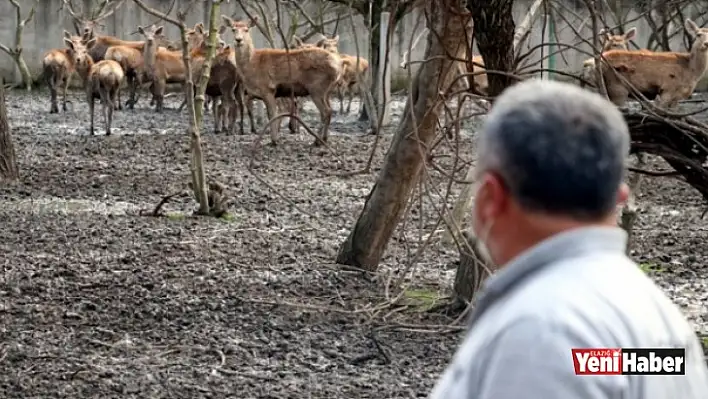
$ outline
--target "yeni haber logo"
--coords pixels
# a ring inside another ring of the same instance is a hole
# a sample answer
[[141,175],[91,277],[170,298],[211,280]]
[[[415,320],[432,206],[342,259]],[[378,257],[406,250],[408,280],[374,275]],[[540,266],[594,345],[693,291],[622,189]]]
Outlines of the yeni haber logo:
[[685,375],[685,348],[576,348],[571,350],[576,375]]

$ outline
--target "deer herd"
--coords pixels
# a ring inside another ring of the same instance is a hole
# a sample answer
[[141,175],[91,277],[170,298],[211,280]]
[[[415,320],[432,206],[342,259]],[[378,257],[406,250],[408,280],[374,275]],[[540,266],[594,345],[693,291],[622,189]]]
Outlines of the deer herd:
[[[240,114],[240,134],[244,132],[244,114],[248,115],[252,132],[256,132],[253,121],[252,102],[256,98],[264,103],[269,120],[273,120],[278,108],[285,108],[295,116],[298,112],[298,98],[309,96],[320,113],[321,125],[316,144],[326,143],[333,110],[330,104],[330,96],[335,89],[342,100],[345,92],[351,93],[366,84],[369,65],[365,58],[338,53],[338,36],[323,39],[316,43],[304,43],[296,36],[290,49],[255,48],[251,30],[258,18],[242,21],[223,16],[217,39],[218,44],[209,74],[205,95],[212,104],[216,131],[235,131],[237,118]],[[49,50],[43,59],[43,75],[50,89],[50,113],[58,113],[58,91],[62,91],[62,110],[67,111],[67,89],[74,73],[79,76],[84,86],[91,116],[90,133],[94,134],[94,99],[100,99],[103,110],[106,134],[110,135],[114,110],[122,110],[120,95],[124,82],[130,92],[126,107],[134,109],[141,88],[148,86],[156,112],[163,112],[166,86],[170,84],[187,84],[188,79],[182,50],[169,46],[162,26],[137,27],[143,41],[127,41],[111,36],[97,35],[95,24],[73,17],[83,23],[83,29],[77,28],[78,36],[64,30],[64,48]],[[193,76],[192,81],[195,86],[202,75],[208,48],[208,36],[203,23],[198,23],[186,32],[189,46],[187,57]],[[274,145],[277,141],[280,124],[271,122],[267,127]],[[233,43],[227,44],[220,36],[230,30],[233,34]],[[297,128],[296,119],[290,118],[289,129],[294,132]],[[179,108],[185,107],[186,99]]]
[[[255,98],[264,103],[269,121],[267,129],[276,144],[281,122],[272,122],[280,107],[296,117],[298,111],[298,98],[309,97],[319,112],[321,121],[317,144],[326,142],[333,111],[330,104],[330,96],[335,90],[340,100],[340,112],[344,112],[344,94],[350,94],[346,112],[350,113],[353,94],[366,86],[369,64],[365,58],[338,53],[339,36],[326,37],[315,43],[306,43],[294,36],[287,49],[269,48],[255,48],[251,31],[258,19],[237,20],[224,16],[218,34],[216,54],[212,62],[206,89],[206,107],[212,104],[215,131],[234,132],[240,115],[239,133],[244,134],[244,115],[248,116],[252,133],[254,129],[252,103]],[[148,86],[156,112],[163,112],[166,86],[173,83],[185,85],[188,81],[183,50],[173,45],[165,38],[163,26],[138,27],[143,40],[127,41],[116,37],[96,34],[95,21],[87,22],[72,14],[76,20],[84,23],[75,36],[64,30],[64,48],[50,50],[43,58],[43,75],[50,89],[50,113],[58,113],[58,91],[62,93],[62,110],[67,111],[67,89],[74,73],[79,76],[84,85],[90,113],[90,133],[94,135],[94,103],[97,98],[102,104],[106,134],[110,135],[114,109],[122,110],[121,89],[125,82],[130,93],[125,107],[134,109],[141,89]],[[679,101],[690,97],[708,66],[708,28],[700,28],[688,18],[684,28],[694,40],[689,52],[659,52],[642,49],[630,50],[627,44],[638,34],[635,27],[620,36],[601,31],[602,61],[598,66],[594,57],[584,61],[581,85],[588,81],[604,83],[609,99],[617,106],[624,106],[629,98],[644,97],[667,109],[675,107]],[[208,35],[202,22],[186,31],[189,48],[187,56],[193,75],[192,83],[196,85],[202,75],[208,47]],[[475,76],[471,90],[483,96],[487,95],[488,84],[482,56],[474,55],[472,69],[461,67],[459,72]],[[226,43],[220,36],[229,30],[233,35],[233,43]],[[291,117],[288,126],[290,131],[295,132],[298,126],[296,118]],[[179,109],[186,105],[186,98]]]

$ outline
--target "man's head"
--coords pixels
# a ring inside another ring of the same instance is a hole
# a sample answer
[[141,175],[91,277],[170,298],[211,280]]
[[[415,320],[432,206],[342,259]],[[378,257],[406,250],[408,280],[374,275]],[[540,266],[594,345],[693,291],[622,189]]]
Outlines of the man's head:
[[487,248],[492,261],[501,266],[519,253],[538,242],[561,231],[585,225],[611,225],[615,223],[615,212],[617,204],[626,200],[629,192],[624,182],[625,162],[629,152],[629,135],[627,126],[617,108],[600,96],[572,85],[552,81],[530,80],[509,88],[499,97],[478,137],[477,154],[477,190],[474,209],[474,227],[477,236]]

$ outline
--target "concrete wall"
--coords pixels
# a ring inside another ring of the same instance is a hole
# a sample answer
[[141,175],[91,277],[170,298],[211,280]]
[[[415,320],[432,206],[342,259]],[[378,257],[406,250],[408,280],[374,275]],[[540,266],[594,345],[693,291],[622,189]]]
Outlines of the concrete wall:
[[[64,28],[73,32],[70,19],[59,10],[63,0],[40,0],[34,20],[25,29],[23,46],[25,59],[34,74],[40,73],[42,55],[49,49],[63,47],[62,34]],[[127,0],[125,5],[104,21],[106,33],[130,40],[139,40],[139,34],[131,35],[138,25],[147,25],[154,22],[155,18],[142,11],[132,1]],[[587,21],[588,13],[581,7],[573,6],[573,2],[566,2],[565,9],[561,8],[556,19],[556,32],[559,42],[577,45],[582,49],[589,51],[591,46],[582,43],[568,24],[578,27],[584,25],[580,31],[587,38],[592,33]],[[400,24],[395,35],[391,56],[394,76],[398,71],[401,56],[424,26],[424,22],[418,13],[412,13]],[[368,57],[366,30],[363,19],[355,15],[353,28],[349,18],[344,18],[338,29],[342,53],[356,54],[357,42],[361,53]],[[3,0],[0,4],[0,42],[11,46],[14,41],[15,13],[10,3]],[[574,50],[569,50],[555,57],[556,68],[568,71],[577,71],[586,55]],[[0,74],[7,79],[13,80],[19,77],[10,57],[0,53]],[[195,3],[188,15],[188,23],[193,24],[206,19],[208,2]],[[548,40],[542,36],[544,21],[541,17],[536,22],[526,48],[532,47]],[[637,44],[645,47],[651,31],[644,19],[626,26],[636,26],[639,30]],[[533,0],[516,0],[515,5],[515,20],[520,23]],[[237,2],[222,5],[224,15],[244,15]],[[149,5],[157,9],[167,10],[172,0],[145,0]],[[422,40],[412,53],[411,60],[421,60],[426,41]],[[286,10],[282,10],[281,26],[287,33],[292,22]],[[174,39],[179,38],[178,29],[165,22],[166,35]],[[674,50],[685,50],[682,35],[678,35],[671,45]],[[268,43],[259,32],[255,37],[257,46],[265,47]],[[179,9],[192,0],[176,0],[175,10]],[[686,17],[697,17],[698,11],[687,10]],[[537,50],[531,60],[539,61],[542,54]],[[275,8],[272,0],[268,0],[269,5],[273,14]],[[629,20],[637,15],[637,11],[630,11]],[[281,45],[281,40],[276,32],[276,44]],[[316,10],[310,9],[310,15],[316,15]],[[25,0],[20,3],[31,4],[31,0]],[[303,22],[305,18],[299,17],[299,23]]]

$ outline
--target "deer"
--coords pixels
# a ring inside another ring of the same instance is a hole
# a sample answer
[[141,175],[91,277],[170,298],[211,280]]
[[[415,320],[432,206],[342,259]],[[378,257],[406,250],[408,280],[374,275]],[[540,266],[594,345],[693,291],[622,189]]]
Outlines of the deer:
[[163,26],[155,27],[154,25],[150,30],[146,30],[142,27],[138,27],[138,32],[144,36],[145,40],[143,50],[143,62],[145,77],[146,81],[152,82],[152,93],[156,101],[156,111],[160,113],[164,111],[164,101],[166,85],[169,83],[179,83],[184,84],[186,80],[186,73],[181,51],[171,51],[157,45],[156,37],[162,36]]
[[[234,132],[236,121],[236,114],[241,113],[241,120],[240,133],[243,134],[243,107],[243,86],[235,64],[234,52],[224,41],[219,38],[220,46],[212,62],[209,78],[205,92],[208,97],[212,98],[214,106],[215,133],[222,131],[222,127],[230,132]],[[190,52],[191,66],[195,74],[193,78],[195,86],[202,76],[206,56],[207,46],[205,39],[206,33],[201,29],[196,29],[192,35],[201,36],[201,44]],[[252,129],[254,129],[253,116],[249,109],[248,114]],[[221,26],[218,33],[220,35],[226,31],[225,27]],[[219,104],[218,98],[222,98]]]
[[[208,34],[205,30],[203,23],[196,23],[193,29],[188,29],[186,33],[190,50],[191,68],[194,76],[192,80],[195,85],[194,92],[196,96],[196,85],[201,76],[202,68],[206,55],[207,49],[207,45],[206,41]],[[209,110],[209,104],[212,103],[212,111],[215,119],[217,115],[221,93],[218,89],[218,84],[210,84],[207,89],[204,105],[205,112]],[[219,37],[225,30],[225,28],[218,31],[217,36],[218,43],[214,60],[212,62],[212,70],[210,73],[210,83],[214,77],[213,67],[217,64],[219,59],[223,59],[226,55],[221,53],[226,49],[226,43]],[[186,97],[177,109],[180,111],[186,106],[187,100]],[[241,121],[241,133],[243,133],[243,121]],[[216,126],[215,131],[221,131]],[[233,112],[238,110],[229,110]]]
[[[615,49],[625,50],[629,50],[628,45],[629,41],[635,37],[637,33],[637,28],[633,27],[625,32],[624,34],[618,35],[612,35],[610,31],[604,29],[600,31],[598,35],[600,39],[601,52],[604,52]],[[586,81],[594,81],[595,77],[595,58],[588,58],[583,63],[582,76],[583,80],[581,80],[580,87],[586,87]]]
[[[340,107],[339,114],[344,113],[344,99],[345,93],[348,94],[348,104],[345,111],[348,115],[351,111],[351,106],[353,99],[355,88],[367,80],[366,75],[369,69],[369,64],[367,60],[361,57],[338,53],[339,34],[331,38],[323,38],[313,45],[338,55],[342,58],[344,67],[343,76],[337,86],[337,92],[340,103]],[[294,41],[302,43],[299,38],[294,37]]]
[[617,107],[623,107],[631,94],[635,95],[623,80],[625,79],[639,92],[649,99],[655,99],[657,106],[669,109],[676,107],[679,101],[690,97],[694,90],[697,83],[704,74],[708,66],[708,28],[700,28],[691,19],[686,19],[685,24],[686,32],[695,39],[689,52],[657,52],[645,50],[610,50],[602,54],[603,61],[599,67],[602,74],[609,98]]
[[[73,75],[76,71],[73,54],[70,48],[50,49],[44,56],[42,62],[43,76],[49,86],[50,92],[50,113],[59,113],[57,100],[58,90],[61,86],[63,96],[62,107],[63,111],[67,112],[67,91]],[[70,33],[65,31],[65,39],[73,39]]]
[[94,113],[95,99],[100,97],[103,107],[103,111],[106,130],[106,134],[110,136],[114,109],[114,105],[117,99],[117,93],[124,78],[124,74],[120,65],[116,62],[112,60],[104,60],[94,63],[88,51],[87,47],[79,37],[71,37],[69,32],[65,31],[64,42],[70,50],[76,70],[83,81],[89,107],[90,117],[90,134],[95,135],[94,124]]
[[[274,119],[277,106],[276,98],[290,96],[299,97],[310,96],[320,113],[322,126],[314,145],[319,146],[327,141],[332,112],[329,95],[343,74],[343,64],[341,58],[336,55],[319,48],[307,48],[290,50],[282,49],[255,49],[250,29],[257,23],[258,18],[254,17],[248,21],[235,21],[229,17],[222,15],[223,25],[231,29],[234,37],[234,48],[236,64],[247,94],[247,99],[253,97],[261,99],[265,104],[269,120]],[[271,145],[276,145],[280,126],[279,120],[275,127],[269,126]]]

